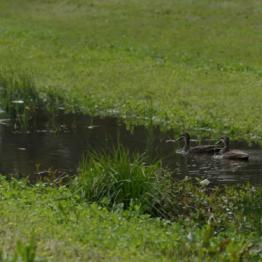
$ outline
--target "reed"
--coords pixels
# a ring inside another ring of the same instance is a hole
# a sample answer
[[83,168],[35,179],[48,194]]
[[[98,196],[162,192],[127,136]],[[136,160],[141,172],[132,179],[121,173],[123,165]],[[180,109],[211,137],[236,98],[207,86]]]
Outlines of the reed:
[[44,122],[55,123],[54,118],[59,114],[59,108],[64,107],[64,100],[52,89],[39,90],[36,85],[33,77],[30,73],[21,71],[16,72],[9,68],[5,70],[0,70],[0,83],[1,89],[0,104],[2,108],[9,116],[16,129],[25,130],[23,131],[36,127],[39,123]]
[[[201,226],[207,223],[215,221],[214,228],[221,230],[226,227],[229,221],[233,221],[241,227],[242,215],[248,219],[250,227],[255,228],[260,223],[258,216],[252,216],[257,211],[261,212],[261,208],[257,200],[261,197],[262,191],[254,189],[251,185],[246,185],[242,187],[235,186],[229,187],[202,186],[197,179],[186,178],[182,180],[175,179],[175,175],[162,167],[160,161],[152,164],[147,164],[145,155],[131,154],[119,145],[111,154],[103,153],[93,153],[91,156],[83,158],[79,170],[79,174],[72,181],[70,187],[74,195],[78,195],[80,199],[92,203],[96,203],[111,210],[120,209],[136,210],[141,214],[148,214],[153,217],[159,217],[171,221],[182,221],[187,220],[192,222]],[[221,214],[215,218],[214,214]]]
[[111,208],[118,206],[122,206],[124,208],[128,208],[132,205],[139,205],[143,212],[148,212],[152,209],[152,204],[157,193],[157,178],[162,172],[160,162],[148,165],[145,161],[146,160],[143,155],[136,154],[132,155],[120,146],[114,150],[112,154],[108,154],[104,153],[100,154],[93,153],[89,158],[83,158],[79,170],[79,174],[75,179],[72,186],[76,192],[80,195],[82,199],[86,199],[90,202],[96,202],[106,205]]

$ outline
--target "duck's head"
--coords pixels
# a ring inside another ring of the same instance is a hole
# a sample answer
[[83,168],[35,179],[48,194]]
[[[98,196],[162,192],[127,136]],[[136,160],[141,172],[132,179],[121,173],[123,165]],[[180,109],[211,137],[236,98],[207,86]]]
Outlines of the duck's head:
[[221,137],[217,143],[218,144],[222,144],[226,147],[229,147],[230,140],[228,136],[224,136],[222,137]]
[[186,132],[182,134],[181,135],[177,140],[177,141],[184,140],[185,142],[189,142],[190,140],[190,135]]

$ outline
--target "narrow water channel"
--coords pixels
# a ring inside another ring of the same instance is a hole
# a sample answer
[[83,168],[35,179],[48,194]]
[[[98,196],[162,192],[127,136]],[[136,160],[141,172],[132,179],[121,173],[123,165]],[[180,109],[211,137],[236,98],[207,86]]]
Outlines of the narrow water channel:
[[55,132],[55,130],[43,128],[30,133],[23,133],[15,132],[5,119],[0,119],[0,173],[19,177],[24,176],[35,176],[36,181],[40,175],[39,171],[51,169],[71,174],[75,174],[83,153],[87,155],[91,152],[97,151],[110,150],[114,147],[120,144],[127,148],[132,152],[145,152],[152,161],[161,159],[164,165],[174,172],[175,176],[180,177],[190,176],[203,178],[207,178],[212,181],[219,183],[242,183],[247,180],[253,184],[262,184],[262,150],[257,146],[247,147],[246,143],[233,143],[232,147],[242,149],[250,154],[250,160],[246,162],[216,159],[211,156],[205,155],[186,156],[177,154],[176,151],[182,145],[171,143],[166,143],[166,140],[174,137],[173,131],[166,132],[162,132],[157,127],[150,129],[141,126],[135,127],[131,132],[125,125],[114,118],[106,118],[90,117],[79,115],[67,115],[62,117],[58,120],[61,131]]

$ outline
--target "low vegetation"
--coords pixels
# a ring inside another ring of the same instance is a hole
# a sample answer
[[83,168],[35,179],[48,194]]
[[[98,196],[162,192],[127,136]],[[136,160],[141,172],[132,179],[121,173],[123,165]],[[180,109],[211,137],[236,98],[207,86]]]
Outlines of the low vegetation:
[[[158,125],[163,129],[174,128],[178,133],[185,129],[194,135],[209,137],[227,134],[234,139],[239,138],[259,142],[262,135],[262,100],[261,18],[262,2],[258,0],[238,0],[226,1],[204,0],[193,1],[167,0],[118,1],[114,0],[52,0],[2,0],[0,6],[0,110],[4,109],[13,121],[15,127],[26,131],[44,120],[52,122],[60,112],[79,112],[91,115],[119,117],[130,125],[142,124],[146,126]],[[31,184],[26,180],[17,180],[0,176],[0,261],[165,261],[262,261],[262,224],[262,185],[202,186],[199,181],[186,178],[178,181],[173,173],[163,168],[160,162],[148,164],[146,156],[131,155],[122,148],[118,148],[113,153],[95,154],[82,160],[77,176],[65,178],[66,184],[53,181]]]
[[248,185],[224,187],[202,186],[195,180],[187,179],[180,181],[174,180],[169,172],[161,167],[160,163],[148,166],[141,156],[128,157],[128,153],[121,149],[117,149],[113,155],[94,155],[88,161],[84,159],[79,171],[79,176],[70,180],[66,186],[60,186],[48,183],[40,183],[30,186],[26,181],[8,180],[0,176],[0,243],[2,260],[7,261],[78,261],[90,260],[101,261],[129,260],[143,261],[147,260],[178,261],[255,261],[261,260],[261,242],[262,226],[261,221],[262,209],[261,205],[262,191],[261,186],[255,187]]
[[185,129],[199,136],[215,136],[224,132],[234,138],[259,141],[262,135],[261,102],[261,45],[260,22],[262,2],[258,0],[246,1],[242,0],[222,1],[204,0],[194,1],[152,0],[110,1],[87,0],[22,1],[10,0],[0,2],[0,68],[6,79],[10,70],[18,75],[31,75],[37,92],[46,93],[51,89],[57,96],[61,96],[72,110],[76,107],[82,112],[90,114],[118,116],[135,124],[159,124],[164,128],[174,127],[178,132]]
[[161,175],[159,174],[161,171],[159,162],[154,165],[146,165],[144,162],[145,159],[140,155],[135,155],[130,157],[130,153],[119,146],[112,154],[94,154],[89,158],[83,160],[79,170],[79,174],[75,179],[72,188],[75,192],[81,196],[81,199],[102,204],[112,208],[118,207],[118,205],[123,205],[123,208],[128,208],[131,206],[137,206],[146,212],[152,209],[153,202],[161,188],[161,184],[156,184],[160,182]]
[[20,74],[10,71],[5,72],[1,72],[0,77],[0,87],[1,85],[0,96],[1,94],[0,103],[1,107],[9,116],[16,128],[21,130],[26,131],[30,129],[34,129],[45,122],[54,123],[56,117],[60,112],[59,108],[63,111],[65,110],[64,105],[64,99],[63,99],[51,89],[44,92],[37,91],[35,84],[31,75],[26,73]]
[[[95,202],[112,210],[119,207],[126,209],[135,207],[140,213],[171,220],[184,219],[190,218],[194,223],[203,224],[208,223],[209,219],[216,219],[212,213],[224,214],[216,221],[221,228],[226,227],[228,221],[231,220],[241,223],[242,218],[234,215],[236,210],[243,206],[248,207],[252,215],[257,210],[262,211],[260,203],[255,200],[259,197],[255,188],[249,185],[242,187],[234,186],[233,189],[221,187],[207,187],[198,185],[200,181],[187,178],[184,180],[177,180],[175,175],[162,167],[160,162],[153,164],[148,164],[145,155],[133,155],[121,147],[119,147],[110,153],[98,154],[93,154],[91,157],[83,159],[79,169],[79,174],[70,185],[71,190],[84,201],[91,203]],[[255,220],[250,216],[249,222],[255,227],[260,224],[258,216]],[[235,204],[228,205],[228,196]],[[247,216],[248,212],[242,215]],[[254,196],[250,193],[254,191]]]

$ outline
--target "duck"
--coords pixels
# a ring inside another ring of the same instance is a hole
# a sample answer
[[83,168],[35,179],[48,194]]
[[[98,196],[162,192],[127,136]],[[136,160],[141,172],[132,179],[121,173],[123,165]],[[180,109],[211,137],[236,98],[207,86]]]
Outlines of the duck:
[[175,141],[183,140],[184,141],[184,145],[182,149],[181,153],[186,154],[190,153],[199,154],[213,154],[220,151],[221,149],[222,148],[218,148],[217,145],[201,145],[193,147],[190,146],[190,136],[188,132],[184,133],[176,140]]
[[225,159],[240,160],[247,160],[249,159],[249,155],[246,153],[240,150],[232,149],[231,150],[229,146],[230,142],[230,141],[229,137],[225,136],[224,136],[220,138],[220,140],[216,143],[219,144],[223,144],[223,148],[219,150],[218,155],[222,157],[221,158]]

